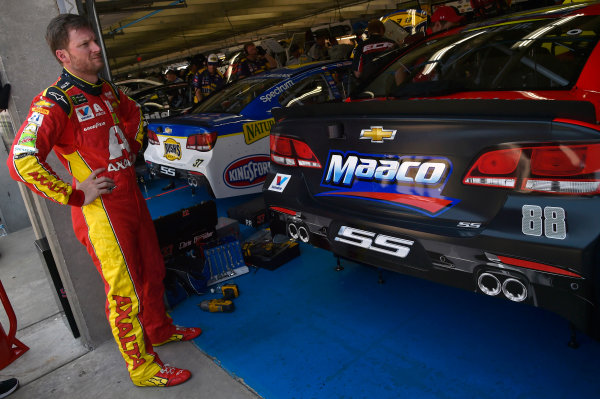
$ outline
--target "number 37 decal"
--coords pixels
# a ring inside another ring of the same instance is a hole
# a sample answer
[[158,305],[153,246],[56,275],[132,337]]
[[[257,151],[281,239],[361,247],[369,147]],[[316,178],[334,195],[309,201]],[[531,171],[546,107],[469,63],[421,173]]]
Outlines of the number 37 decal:
[[522,208],[522,231],[524,235],[539,236],[543,236],[553,239],[565,239],[567,230],[564,209],[559,207],[546,207],[542,208],[536,205],[524,205]]

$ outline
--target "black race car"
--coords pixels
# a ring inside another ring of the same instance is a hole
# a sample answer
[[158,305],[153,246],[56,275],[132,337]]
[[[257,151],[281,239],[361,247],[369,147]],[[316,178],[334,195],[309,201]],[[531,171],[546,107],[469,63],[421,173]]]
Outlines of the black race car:
[[272,231],[330,250],[344,258],[513,301],[525,303],[555,311],[592,336],[600,340],[600,109],[600,45],[600,6],[579,4],[529,13],[464,27],[431,37],[403,55],[369,85],[361,95],[373,100],[273,111],[276,122],[270,133],[271,169],[262,189],[272,217]]

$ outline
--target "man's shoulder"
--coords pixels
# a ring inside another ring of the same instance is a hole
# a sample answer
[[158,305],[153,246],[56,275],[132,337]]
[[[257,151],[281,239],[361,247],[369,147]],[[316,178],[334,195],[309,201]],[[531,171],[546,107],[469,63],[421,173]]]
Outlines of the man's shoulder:
[[48,87],[37,97],[40,99],[32,104],[32,108],[38,108],[47,109],[47,112],[41,112],[47,114],[55,111],[55,106],[63,110],[67,116],[71,115],[73,106],[70,98],[67,92],[72,86],[58,80],[54,85]]

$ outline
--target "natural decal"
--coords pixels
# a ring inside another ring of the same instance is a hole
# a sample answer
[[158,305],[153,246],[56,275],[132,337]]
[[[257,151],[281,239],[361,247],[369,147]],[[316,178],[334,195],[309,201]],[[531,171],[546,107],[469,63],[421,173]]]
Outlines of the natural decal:
[[223,178],[227,186],[234,188],[245,188],[263,184],[270,167],[270,157],[267,155],[254,155],[239,159],[233,162],[225,169]]
[[273,118],[265,120],[244,124],[243,127],[244,138],[246,144],[251,144],[269,135],[271,128],[275,123]]
[[164,157],[170,161],[181,159],[182,155],[181,150],[181,146],[176,140],[169,138],[165,140],[164,145],[164,151],[165,149]]

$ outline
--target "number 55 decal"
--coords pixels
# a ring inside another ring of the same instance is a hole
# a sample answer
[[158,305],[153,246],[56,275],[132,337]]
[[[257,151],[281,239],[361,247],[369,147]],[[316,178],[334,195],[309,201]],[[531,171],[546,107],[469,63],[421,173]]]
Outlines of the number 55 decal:
[[538,236],[542,236],[543,233],[545,237],[553,239],[566,239],[566,230],[565,212],[563,208],[557,207],[545,207],[542,213],[542,209],[540,206],[532,205],[524,205],[522,208],[522,231],[524,235]]

